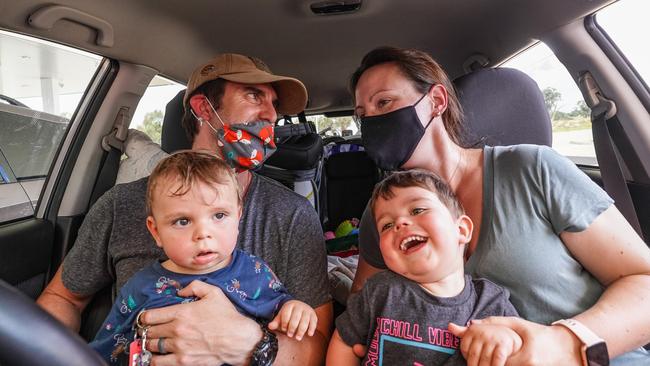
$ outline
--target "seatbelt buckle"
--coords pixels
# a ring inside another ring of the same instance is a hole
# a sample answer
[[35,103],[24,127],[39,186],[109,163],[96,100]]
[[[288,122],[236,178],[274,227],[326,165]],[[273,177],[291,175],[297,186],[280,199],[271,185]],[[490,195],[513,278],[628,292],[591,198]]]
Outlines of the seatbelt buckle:
[[118,150],[124,153],[124,143],[126,140],[128,134],[129,108],[125,106],[121,107],[116,116],[114,122],[111,132],[103,137],[101,143],[104,150],[108,152],[113,148]]

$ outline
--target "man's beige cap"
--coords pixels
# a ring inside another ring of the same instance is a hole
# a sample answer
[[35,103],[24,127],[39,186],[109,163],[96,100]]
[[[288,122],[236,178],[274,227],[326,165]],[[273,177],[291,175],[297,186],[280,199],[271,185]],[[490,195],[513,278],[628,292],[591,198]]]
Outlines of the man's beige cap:
[[280,114],[292,115],[303,111],[306,106],[308,96],[307,91],[303,83],[294,78],[272,74],[271,70],[259,59],[238,54],[226,53],[218,56],[194,70],[188,82],[183,102],[186,107],[190,97],[196,89],[206,82],[221,78],[230,81],[245,84],[260,84],[271,83],[277,93],[279,105],[278,110]]

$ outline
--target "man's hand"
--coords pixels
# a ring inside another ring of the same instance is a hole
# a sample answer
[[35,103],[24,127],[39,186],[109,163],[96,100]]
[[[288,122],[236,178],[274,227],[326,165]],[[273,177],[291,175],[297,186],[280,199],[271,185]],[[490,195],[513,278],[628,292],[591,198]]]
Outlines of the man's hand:
[[148,310],[142,315],[141,320],[145,326],[149,326],[147,349],[158,353],[159,338],[163,338],[164,351],[171,354],[153,356],[153,364],[158,366],[171,365],[211,365],[227,363],[234,365],[244,364],[248,362],[255,346],[262,339],[262,331],[255,321],[240,314],[219,288],[200,281],[194,281],[177,293],[179,296],[200,298],[195,302]]
[[522,338],[513,330],[504,326],[484,324],[473,324],[471,321],[469,327],[460,326],[450,322],[447,329],[462,340],[460,348],[462,354],[466,360],[468,366],[504,366],[508,357],[520,350],[522,345]]
[[575,335],[563,326],[545,326],[519,318],[513,317],[490,317],[480,320],[473,320],[470,329],[475,326],[502,326],[510,329],[517,333],[523,342],[520,350],[509,357],[505,364],[506,366],[527,365],[573,365],[577,366],[582,364],[580,353],[581,344]]
[[271,330],[279,330],[283,332],[289,337],[294,337],[298,340],[302,340],[305,333],[312,337],[316,329],[318,319],[314,310],[308,305],[300,301],[294,300],[290,300],[283,305],[273,321],[268,324],[268,328]]

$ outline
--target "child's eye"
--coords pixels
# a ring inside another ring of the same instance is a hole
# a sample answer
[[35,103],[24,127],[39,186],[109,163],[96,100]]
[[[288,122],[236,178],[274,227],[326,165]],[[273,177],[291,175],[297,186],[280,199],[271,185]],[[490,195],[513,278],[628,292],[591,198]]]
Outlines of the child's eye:
[[174,221],[173,224],[175,226],[183,227],[189,225],[190,221],[189,219],[185,218],[181,218]]
[[226,214],[222,212],[217,212],[219,213],[215,213],[213,217],[217,220],[223,220],[226,216]]
[[412,215],[418,215],[426,211],[428,209],[424,208],[414,208],[411,212]]
[[381,232],[383,232],[389,229],[393,226],[393,223],[388,223],[384,224],[381,228]]

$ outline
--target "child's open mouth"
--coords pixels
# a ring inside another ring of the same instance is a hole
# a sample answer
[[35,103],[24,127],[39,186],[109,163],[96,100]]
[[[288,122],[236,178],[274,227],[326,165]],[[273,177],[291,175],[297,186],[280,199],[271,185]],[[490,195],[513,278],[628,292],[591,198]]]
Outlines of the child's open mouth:
[[217,253],[212,251],[202,251],[196,255],[194,259],[196,263],[200,264],[204,264],[210,262],[216,257]]
[[400,250],[406,253],[407,252],[411,249],[425,243],[429,239],[426,237],[415,235],[413,235],[406,238],[404,238],[400,244]]

